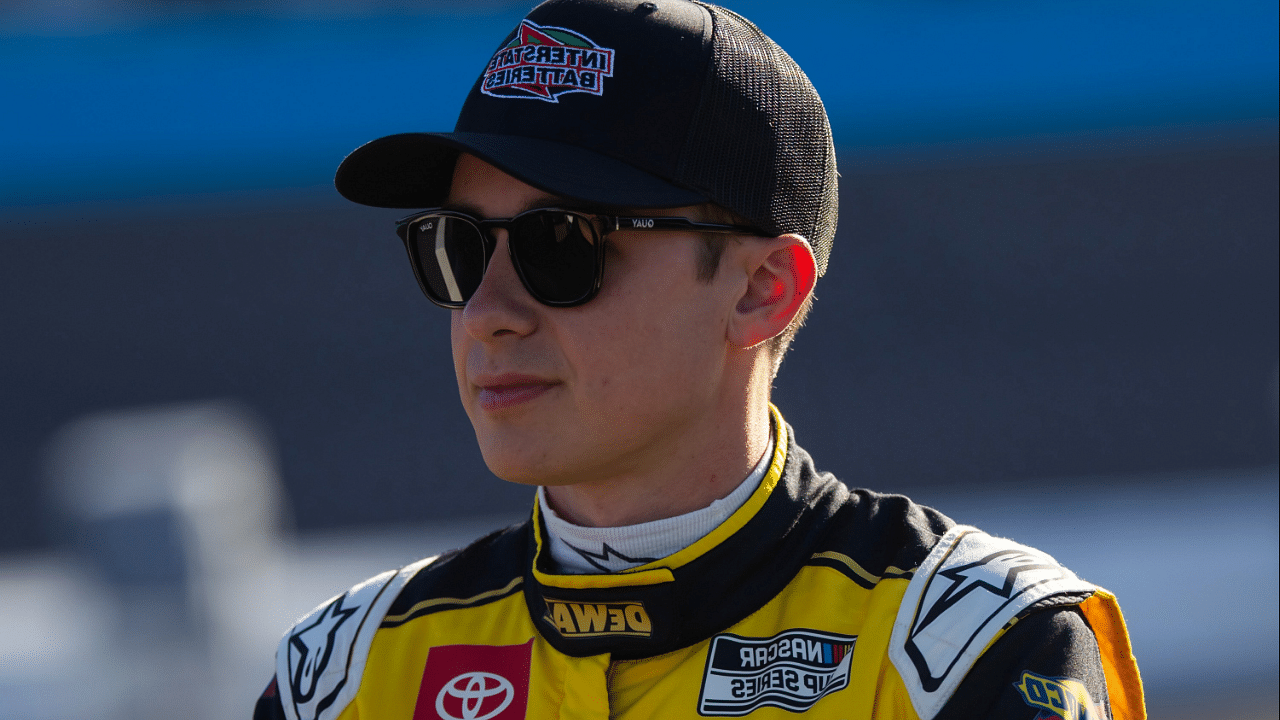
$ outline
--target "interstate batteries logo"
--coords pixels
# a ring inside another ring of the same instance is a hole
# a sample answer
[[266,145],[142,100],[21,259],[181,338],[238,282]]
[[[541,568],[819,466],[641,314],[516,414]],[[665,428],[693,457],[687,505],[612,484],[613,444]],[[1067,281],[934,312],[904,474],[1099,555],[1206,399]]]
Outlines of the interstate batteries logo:
[[614,50],[600,47],[581,34],[564,28],[543,26],[524,20],[511,41],[494,54],[483,74],[481,90],[485,95],[508,98],[531,98],[557,103],[560,95],[576,92],[602,95],[604,78],[613,76]]
[[698,713],[708,716],[741,716],[767,705],[794,712],[806,712],[823,697],[847,687],[849,681],[851,657],[856,638],[810,630],[791,630],[769,638],[748,638],[725,634],[713,637],[699,700]]

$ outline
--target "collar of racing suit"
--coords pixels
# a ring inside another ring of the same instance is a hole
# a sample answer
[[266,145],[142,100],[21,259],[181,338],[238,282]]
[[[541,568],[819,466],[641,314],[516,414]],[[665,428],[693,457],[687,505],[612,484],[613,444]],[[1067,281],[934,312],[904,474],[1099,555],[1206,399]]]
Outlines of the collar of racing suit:
[[559,652],[579,657],[609,653],[615,661],[651,657],[689,646],[728,628],[754,612],[782,590],[811,556],[823,519],[849,492],[830,476],[817,474],[808,455],[795,446],[790,429],[771,405],[775,436],[773,457],[765,476],[749,499],[712,532],[674,555],[628,570],[611,574],[563,575],[552,573],[546,528],[535,503],[532,521],[526,525],[530,536],[523,588],[528,609],[543,637]]
[[541,525],[546,531],[546,541],[540,550],[540,558],[550,554],[551,563],[543,563],[558,574],[596,574],[628,571],[683,550],[718,527],[749,499],[761,482],[772,463],[776,443],[771,429],[768,444],[749,474],[724,497],[711,502],[708,506],[676,516],[642,523],[611,527],[589,527],[576,525],[559,516],[547,501],[547,487],[539,487],[536,498]]

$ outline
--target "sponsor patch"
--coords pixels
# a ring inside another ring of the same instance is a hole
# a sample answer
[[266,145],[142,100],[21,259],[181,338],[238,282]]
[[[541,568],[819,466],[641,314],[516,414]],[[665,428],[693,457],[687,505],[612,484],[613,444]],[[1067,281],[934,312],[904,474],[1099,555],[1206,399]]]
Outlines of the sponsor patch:
[[457,645],[433,647],[429,651],[412,720],[523,720],[526,715],[533,639],[522,645],[498,646],[474,645]]
[[1008,623],[1028,607],[1057,594],[1068,598],[1092,593],[1096,587],[1082,581],[1047,554],[1006,539],[994,538],[967,526],[956,526],[944,535],[915,573],[904,595],[892,634],[888,655],[904,681],[915,710],[922,717],[933,717],[945,704],[983,651]]
[[326,720],[337,716],[355,694],[377,620],[395,595],[386,591],[398,574],[387,572],[360,585],[320,606],[285,635],[277,652],[277,675],[284,708],[292,720]]
[[807,711],[823,697],[847,687],[849,682],[851,658],[856,637],[797,628],[768,638],[750,638],[727,634],[718,635],[712,638],[697,710],[703,716],[742,716],[762,706],[772,706],[796,713]]
[[1051,678],[1024,671],[1019,682],[1014,684],[1026,704],[1040,711],[1035,720],[1104,720],[1107,716],[1104,709],[1093,701],[1086,687],[1079,681],[1069,678]]
[[529,98],[558,103],[559,96],[569,93],[585,93],[602,96],[604,79],[613,76],[614,50],[601,47],[580,33],[564,28],[538,25],[526,19],[521,24],[512,40],[493,55],[482,76],[481,91],[486,95],[505,98]]
[[643,603],[638,601],[606,603],[578,603],[548,598],[544,598],[546,611],[542,619],[566,638],[585,638],[609,636],[621,636],[649,638],[652,634],[652,623]]

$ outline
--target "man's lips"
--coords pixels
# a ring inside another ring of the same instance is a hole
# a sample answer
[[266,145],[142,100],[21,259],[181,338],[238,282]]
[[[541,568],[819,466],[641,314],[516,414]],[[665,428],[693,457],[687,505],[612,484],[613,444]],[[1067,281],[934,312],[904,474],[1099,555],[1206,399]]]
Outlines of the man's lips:
[[494,376],[479,376],[472,382],[478,389],[478,400],[481,408],[485,410],[499,410],[515,406],[532,400],[556,386],[558,382],[535,376],[511,373]]

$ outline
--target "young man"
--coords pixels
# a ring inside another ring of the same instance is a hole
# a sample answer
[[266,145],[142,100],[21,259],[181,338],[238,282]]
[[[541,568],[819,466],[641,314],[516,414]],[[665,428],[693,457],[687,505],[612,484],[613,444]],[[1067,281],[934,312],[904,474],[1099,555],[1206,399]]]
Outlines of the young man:
[[420,209],[398,225],[423,292],[452,313],[452,348],[460,395],[489,468],[502,479],[539,487],[530,520],[481,539],[464,550],[379,575],[324,604],[286,633],[278,650],[276,678],[259,701],[255,717],[421,719],[791,717],[801,713],[820,718],[1141,718],[1141,686],[1115,599],[1035,550],[960,525],[903,497],[849,489],[815,467],[769,400],[772,376],[825,268],[836,226],[836,171],[829,126],[817,94],[789,57],[744,19],[724,9],[688,0],[552,0],[534,9],[493,55],[463,107],[455,133],[392,135],[359,148],[338,168],[337,189],[356,203]]

